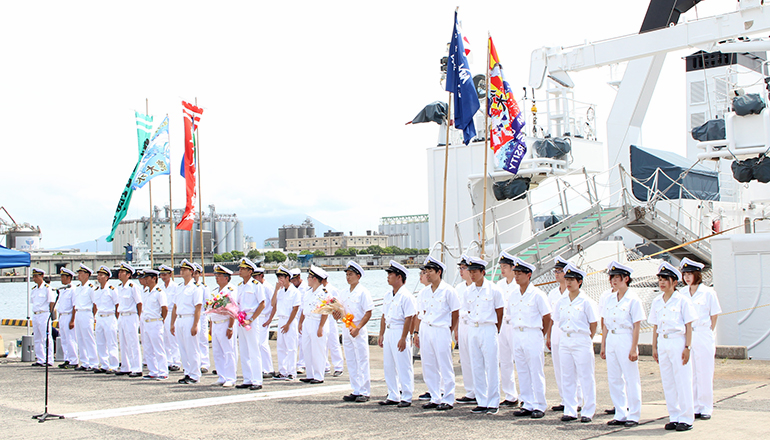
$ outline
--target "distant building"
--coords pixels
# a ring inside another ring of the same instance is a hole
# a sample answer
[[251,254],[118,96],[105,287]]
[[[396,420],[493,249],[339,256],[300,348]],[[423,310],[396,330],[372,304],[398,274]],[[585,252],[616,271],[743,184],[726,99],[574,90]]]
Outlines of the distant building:
[[315,229],[312,221],[309,217],[300,225],[283,225],[278,231],[278,248],[283,249],[288,249],[287,240],[292,239],[315,238]]
[[385,217],[381,218],[379,228],[379,233],[388,236],[388,246],[395,246],[403,249],[407,248],[420,249],[429,248],[431,244],[429,235],[428,214],[416,215]]
[[279,244],[279,238],[277,237],[271,237],[273,238],[268,238],[264,240],[263,247],[267,249],[280,249]]
[[376,234],[371,231],[367,231],[367,235],[355,236],[351,233],[347,236],[342,232],[335,232],[329,231],[324,233],[324,237],[286,238],[286,248],[287,252],[291,252],[298,253],[304,250],[314,252],[318,250],[322,251],[327,255],[332,255],[339,249],[345,249],[354,248],[360,250],[376,245],[384,248],[388,246],[388,236]]

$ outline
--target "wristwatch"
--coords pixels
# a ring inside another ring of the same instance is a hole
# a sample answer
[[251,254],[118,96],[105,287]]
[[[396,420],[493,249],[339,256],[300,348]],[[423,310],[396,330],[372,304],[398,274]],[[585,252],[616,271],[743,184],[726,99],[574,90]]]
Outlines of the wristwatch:
[[233,330],[233,327],[228,327],[228,330]]
[[418,335],[420,333],[418,331],[414,331],[413,333],[414,335]]
[[691,347],[687,345],[685,345],[684,348],[689,350],[690,348],[691,350]]

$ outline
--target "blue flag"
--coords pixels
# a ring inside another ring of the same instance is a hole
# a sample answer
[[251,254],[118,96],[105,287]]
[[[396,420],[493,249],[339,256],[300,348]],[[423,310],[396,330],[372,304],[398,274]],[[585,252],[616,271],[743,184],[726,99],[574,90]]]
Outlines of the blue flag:
[[170,154],[169,147],[168,116],[167,116],[157,129],[146,150],[139,164],[138,170],[132,182],[131,188],[134,190],[141,188],[150,180],[155,177],[161,175],[168,175],[170,172]]
[[476,134],[473,117],[480,107],[478,96],[473,81],[459,28],[457,18],[457,12],[455,12],[455,19],[453,33],[449,51],[447,70],[446,91],[454,93],[454,126],[463,132],[464,143],[467,145]]

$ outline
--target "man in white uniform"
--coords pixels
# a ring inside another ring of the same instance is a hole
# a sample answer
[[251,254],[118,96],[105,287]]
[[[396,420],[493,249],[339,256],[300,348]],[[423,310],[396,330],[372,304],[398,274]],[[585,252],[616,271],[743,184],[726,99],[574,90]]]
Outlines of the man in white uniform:
[[465,393],[464,397],[456,398],[456,402],[460,404],[477,404],[474,388],[473,375],[471,364],[470,352],[467,341],[468,325],[468,312],[465,297],[472,283],[471,281],[467,263],[468,255],[462,254],[458,264],[458,268],[462,281],[458,283],[455,287],[461,306],[459,313],[459,319],[458,328],[454,335],[458,345],[460,357],[461,371]]
[[[298,289],[301,301],[307,288],[307,283],[301,279],[301,271],[298,267],[290,270],[291,276],[291,283]],[[305,372],[305,365],[301,340],[301,337],[298,344],[297,371],[300,375]],[[302,304],[300,304],[298,319],[300,319],[303,313],[302,308]]]
[[[342,291],[339,298],[347,314],[352,315],[352,327],[343,329],[343,345],[345,352],[346,362],[352,390],[351,394],[343,397],[343,401],[356,402],[362,403],[370,400],[371,388],[369,354],[368,331],[366,326],[370,319],[374,307],[370,292],[359,283],[364,273],[363,268],[357,263],[353,261],[348,261],[345,271],[349,288]],[[341,313],[335,313],[334,318],[338,320],[344,318]]]
[[142,344],[144,351],[144,358],[148,368],[148,373],[142,379],[151,380],[164,380],[168,378],[168,367],[164,342],[164,322],[168,313],[167,301],[165,291],[157,285],[159,271],[152,269],[146,269],[144,273],[146,289],[143,293],[143,311],[141,319],[142,324]]
[[78,365],[77,348],[77,342],[75,330],[74,303],[74,296],[75,288],[72,284],[72,280],[75,274],[72,270],[62,267],[60,270],[60,277],[62,285],[70,287],[63,289],[59,288],[59,299],[56,307],[58,311],[59,319],[59,329],[64,362],[57,367],[64,369],[74,368]]
[[421,318],[416,318],[413,327],[420,329],[414,331],[414,342],[421,350],[421,358],[423,369],[423,376],[432,400],[422,405],[423,409],[449,410],[453,408],[455,401],[455,377],[452,359],[452,334],[456,328],[459,317],[460,303],[454,288],[442,279],[446,267],[444,263],[428,255],[423,266],[429,284],[422,289],[418,296],[417,302]]
[[[169,371],[180,371],[181,361],[179,348],[176,336],[170,332],[171,318],[170,313],[164,320],[164,344],[166,351],[166,355]],[[172,311],[175,303],[175,290],[177,286],[173,281],[173,268],[165,264],[161,264],[158,269],[160,273],[161,281],[158,286],[165,291],[169,310]]]
[[176,336],[179,344],[181,359],[185,375],[178,383],[183,384],[197,384],[201,376],[200,342],[198,336],[200,329],[200,321],[202,312],[203,292],[193,280],[193,274],[196,267],[185,258],[180,265],[180,271],[183,281],[176,289],[175,305],[172,311],[171,333]]
[[[236,380],[236,347],[235,318],[228,314],[210,313],[212,340],[212,348],[216,372],[219,376],[218,381],[213,384],[225,387],[234,387]],[[230,284],[233,271],[216,263],[214,270],[217,286],[213,291],[216,296],[229,296],[231,302],[237,305],[236,291]]]
[[[331,361],[331,365],[329,362],[329,358],[326,359],[325,368],[325,372],[330,372],[332,367],[334,368],[333,377],[339,377],[343,372],[343,366],[344,360],[342,355],[342,351],[337,323],[334,319],[327,319],[327,331],[328,335],[327,340],[327,346],[330,353]],[[321,282],[327,293],[327,294],[338,299],[340,294],[336,287],[330,284],[327,277]]]
[[48,284],[44,282],[45,271],[38,268],[32,268],[32,278],[36,286],[31,289],[30,294],[31,307],[33,314],[32,320],[33,328],[36,362],[31,366],[45,366],[47,361],[49,366],[53,364],[53,351],[54,345],[51,335],[51,329],[49,318],[54,314],[55,293],[50,288]]
[[116,373],[119,367],[118,330],[118,310],[119,302],[118,293],[114,286],[106,284],[112,276],[112,269],[102,264],[97,271],[97,285],[94,291],[94,302],[96,306],[96,324],[95,337],[99,362],[99,368],[93,372],[112,374]]
[[378,344],[384,351],[383,364],[388,393],[387,399],[378,403],[383,406],[394,405],[402,408],[411,406],[412,397],[414,390],[414,375],[412,359],[412,346],[410,334],[417,311],[415,298],[408,290],[405,285],[408,272],[404,266],[390,259],[390,266],[386,269],[388,283],[393,289],[385,295]]
[[328,276],[324,270],[312,265],[308,273],[308,287],[302,301],[303,314],[300,318],[298,331],[301,335],[306,364],[306,377],[299,380],[303,382],[313,384],[320,384],[324,382],[324,366],[326,361],[327,345],[326,339],[328,335],[326,330],[328,327],[326,323],[329,315],[313,313],[313,311],[328,294],[322,284],[323,280]]
[[243,380],[242,384],[238,384],[235,388],[255,390],[262,390],[262,363],[258,338],[257,319],[265,308],[265,296],[258,282],[252,279],[252,275],[257,266],[247,258],[242,258],[239,265],[239,274],[243,280],[237,287],[237,299],[240,311],[246,315],[238,331],[238,341]]
[[299,291],[290,281],[291,274],[282,264],[276,272],[277,280],[277,291],[272,297],[271,313],[266,322],[271,322],[274,316],[278,316],[278,326],[276,346],[278,366],[278,374],[274,376],[275,380],[293,381],[297,375],[296,368],[298,337],[298,315],[301,302],[301,297]]
[[[546,336],[546,341],[550,341],[550,347],[548,347],[551,353],[558,393],[560,399],[560,403],[552,407],[552,411],[564,412],[563,397],[563,390],[562,385],[559,352],[559,347],[561,332],[557,325],[551,325]],[[566,292],[566,282],[563,269],[569,262],[558,255],[554,261],[554,275],[557,285],[548,293],[547,297],[552,310],[556,304]],[[578,389],[578,396],[582,395]]]
[[[202,312],[200,322],[200,330],[198,334],[198,346],[201,362],[201,373],[207,373],[210,367],[209,346],[209,316]],[[211,295],[205,283],[205,278],[202,277],[203,271],[203,267],[197,263],[192,263],[195,268],[193,275],[193,279],[195,283],[201,291],[204,304],[211,299]]]
[[254,272],[252,276],[262,290],[265,298],[265,309],[260,316],[257,327],[263,378],[273,378],[276,374],[273,365],[271,348],[269,342],[269,326],[272,321],[273,311],[272,300],[277,288],[265,280],[265,268],[259,267]]
[[142,377],[142,360],[139,339],[139,326],[142,310],[141,290],[138,284],[129,280],[136,270],[128,263],[124,262],[119,266],[118,275],[121,284],[117,287],[119,303],[118,308],[119,315],[118,322],[121,359],[120,371],[114,374],[119,375],[127,375],[131,377]]
[[81,263],[77,273],[79,284],[74,293],[74,302],[75,332],[78,344],[80,364],[74,369],[77,371],[94,371],[98,366],[96,343],[94,333],[94,313],[96,309],[94,302],[94,294],[93,285],[88,281],[93,272],[91,268]]
[[[504,306],[502,323],[499,334],[499,352],[500,364],[501,386],[505,398],[499,405],[510,407],[517,407],[519,402],[515,379],[512,338],[513,338],[513,331],[510,318]],[[502,252],[499,262],[500,271],[503,278],[498,281],[497,285],[503,295],[504,304],[507,304],[512,292],[517,291],[520,286],[514,281],[513,262],[514,257],[506,252]]]

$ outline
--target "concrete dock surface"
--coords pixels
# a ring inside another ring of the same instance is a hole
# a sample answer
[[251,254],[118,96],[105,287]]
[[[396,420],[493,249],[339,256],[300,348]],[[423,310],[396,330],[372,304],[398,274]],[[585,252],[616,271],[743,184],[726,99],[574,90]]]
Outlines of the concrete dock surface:
[[[621,429],[605,425],[612,418],[603,411],[612,407],[608,390],[605,361],[596,356],[597,413],[591,423],[560,422],[561,413],[549,410],[543,419],[518,418],[512,415],[513,409],[503,408],[495,415],[470,414],[471,405],[457,405],[450,411],[423,410],[416,396],[410,408],[381,407],[375,402],[385,398],[386,389],[382,367],[382,350],[374,345],[371,349],[372,400],[367,403],[347,403],[340,399],[350,392],[347,372],[338,378],[328,376],[323,384],[310,385],[295,381],[288,382],[265,379],[263,389],[259,391],[228,389],[212,385],[218,377],[210,373],[204,374],[200,383],[195,385],[176,384],[182,373],[172,373],[168,381],[156,381],[51,368],[49,374],[49,413],[65,415],[65,419],[39,423],[31,417],[44,411],[45,369],[14,359],[0,359],[0,413],[4,428],[3,437],[10,439],[53,438],[58,440],[88,438],[170,438],[189,439],[208,438],[239,439],[255,438],[276,439],[374,438],[393,439],[517,439],[549,438],[567,439],[652,437],[665,435],[677,438],[720,439],[742,438],[755,439],[768,438],[770,429],[770,362],[751,360],[717,360],[714,384],[716,401],[712,420],[696,420],[693,430],[686,432],[664,431],[663,426],[668,421],[658,367],[651,357],[642,356],[639,361],[643,393],[642,421],[638,427]],[[558,403],[551,358],[547,353],[545,371],[549,407]],[[26,328],[0,326],[0,334],[7,344],[26,333]],[[415,396],[428,391],[422,379],[421,361],[415,361]],[[464,393],[458,355],[455,350],[455,366],[458,398]],[[271,341],[275,365],[275,342]]]

